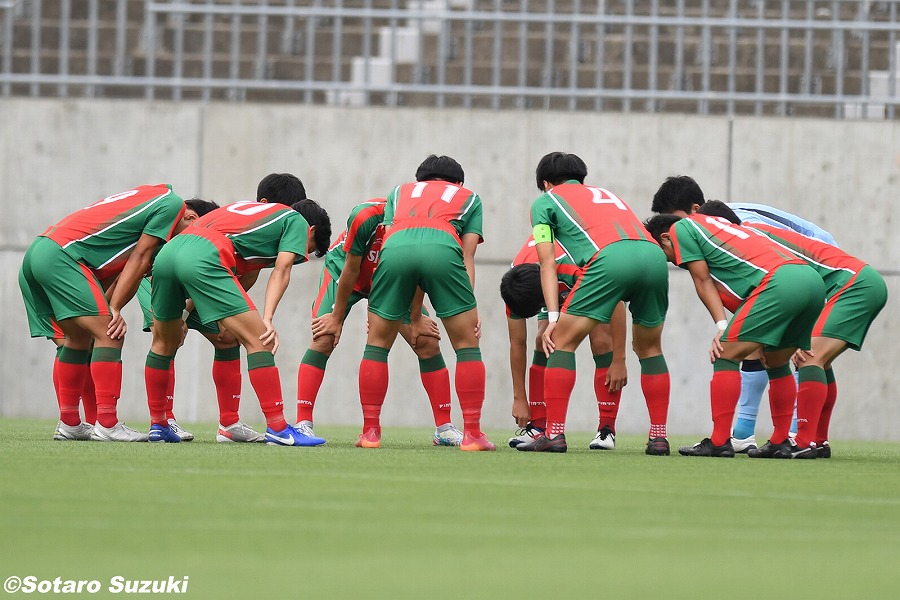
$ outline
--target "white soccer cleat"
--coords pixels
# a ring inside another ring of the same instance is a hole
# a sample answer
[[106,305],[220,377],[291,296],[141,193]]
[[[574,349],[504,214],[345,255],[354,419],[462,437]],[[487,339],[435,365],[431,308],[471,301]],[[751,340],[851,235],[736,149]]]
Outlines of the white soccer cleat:
[[91,440],[91,436],[92,426],[82,422],[77,425],[73,426],[68,425],[60,420],[53,436],[53,440],[62,441],[87,441]]
[[257,443],[262,442],[266,439],[264,435],[254,430],[248,425],[239,421],[227,427],[220,426],[217,432],[216,439],[217,443],[229,443],[233,442],[246,443]]
[[463,433],[450,423],[446,423],[436,428],[433,437],[433,445],[438,446],[460,446],[463,439]]
[[749,437],[743,438],[738,438],[732,437],[731,442],[735,453],[746,453],[752,449],[759,449],[754,435],[750,435]]
[[599,430],[589,445],[589,449],[596,450],[615,450],[615,435],[609,426],[605,426]]
[[308,420],[299,421],[293,428],[310,437],[316,437],[313,427],[313,422]]
[[168,424],[171,431],[178,435],[181,440],[185,442],[194,441],[194,435],[180,427],[177,423],[175,419],[168,419]]
[[118,422],[114,427],[110,428],[103,427],[99,423],[94,425],[91,434],[91,441],[116,442],[148,442],[148,434],[140,432],[128,427],[123,422]]
[[510,438],[508,442],[509,447],[516,448],[521,444],[532,443],[538,438],[542,436],[544,432],[542,429],[535,427],[528,423],[525,427],[518,430],[515,436]]

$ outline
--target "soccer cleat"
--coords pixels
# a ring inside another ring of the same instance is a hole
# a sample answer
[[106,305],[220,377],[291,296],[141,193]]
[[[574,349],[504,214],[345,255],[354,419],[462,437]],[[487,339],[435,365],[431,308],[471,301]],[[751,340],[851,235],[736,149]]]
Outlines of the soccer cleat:
[[303,420],[294,425],[294,429],[310,437],[317,437],[314,432],[313,427],[312,421],[307,420]]
[[104,427],[98,423],[93,426],[91,433],[91,441],[116,442],[144,442],[148,441],[148,435],[128,427],[119,421],[114,427],[110,428]]
[[725,457],[730,458],[734,457],[735,452],[731,444],[730,439],[724,444],[720,446],[714,445],[710,438],[704,438],[702,441],[692,446],[683,446],[679,448],[679,454],[686,456],[711,457]]
[[181,442],[181,437],[171,427],[158,424],[151,424],[149,435],[147,441],[153,443],[177,443]]
[[381,433],[380,429],[375,427],[371,427],[364,430],[358,437],[355,446],[359,448],[380,448]]
[[179,437],[181,441],[189,442],[194,440],[194,435],[180,427],[177,423],[175,419],[168,419],[168,424],[170,429],[176,433]]
[[750,450],[747,453],[748,457],[753,458],[761,458],[788,459],[792,458],[791,444],[790,437],[782,442],[774,445],[770,440],[765,444],[759,448]]
[[596,450],[615,450],[615,435],[609,426],[603,426],[597,433],[589,445],[589,449]]
[[463,433],[450,423],[447,423],[436,428],[433,437],[433,445],[438,446],[459,446],[463,440]]
[[241,421],[239,421],[227,427],[220,425],[216,436],[216,442],[221,443],[229,443],[233,442],[244,443],[253,443],[264,442],[266,437]]
[[285,446],[310,447],[320,446],[326,443],[326,439],[313,436],[309,436],[289,425],[284,429],[277,432],[268,427],[265,434],[265,441],[266,445]]
[[645,450],[645,454],[652,455],[666,456],[670,455],[670,446],[668,441],[666,438],[658,437],[649,439]]
[[792,459],[815,459],[818,457],[816,443],[810,443],[810,445],[802,448],[792,442],[790,450]]
[[461,451],[496,451],[496,446],[488,440],[487,436],[483,432],[477,438],[466,431],[459,446]]
[[755,439],[755,435],[750,435],[749,437],[743,438],[738,438],[732,437],[731,441],[733,448],[736,453],[747,453],[751,449],[757,449],[758,447]]
[[831,459],[831,450],[829,442],[826,440],[821,444],[817,446],[817,458],[824,459]]
[[[559,434],[552,438],[546,436],[542,436],[535,441],[531,451],[536,452],[563,453],[567,452],[567,446],[565,434]],[[516,449],[520,450],[523,448],[519,447]]]
[[91,436],[92,426],[82,422],[77,425],[71,426],[59,421],[52,439],[59,441],[87,441],[91,440]]
[[508,443],[511,448],[515,448],[520,444],[528,442],[532,442],[543,434],[543,430],[533,426],[530,422],[525,427],[518,430],[515,436],[509,439]]

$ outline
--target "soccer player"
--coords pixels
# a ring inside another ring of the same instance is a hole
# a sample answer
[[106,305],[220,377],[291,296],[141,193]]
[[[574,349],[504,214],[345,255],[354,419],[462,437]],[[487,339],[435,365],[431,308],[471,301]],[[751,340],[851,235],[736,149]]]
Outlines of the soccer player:
[[[738,403],[737,418],[733,427],[732,442],[735,451],[745,453],[756,447],[755,428],[760,403],[769,379],[758,353],[754,353],[741,362],[741,395]],[[833,235],[817,225],[798,216],[767,205],[748,203],[728,203],[727,207],[744,223],[761,223],[781,228],[786,228],[836,246]],[[663,182],[653,198],[651,208],[654,213],[673,214],[685,217],[698,211],[706,202],[703,191],[693,178],[683,175],[670,177]],[[796,420],[792,423],[791,431],[796,433]]]
[[[148,436],[119,422],[116,410],[122,379],[121,351],[127,326],[120,311],[134,295],[142,277],[149,268],[158,247],[188,225],[182,220],[186,205],[168,184],[141,186],[106,198],[70,215],[38,236],[25,253],[19,279],[33,337],[45,335],[40,322],[53,317],[66,337],[57,365],[58,387],[57,395],[62,425],[84,429],[78,411],[79,399],[89,370],[95,385],[97,408],[96,422],[91,432],[91,439],[98,441],[146,441]],[[114,281],[107,300],[102,283]]]
[[[213,211],[198,220],[156,258],[152,275],[151,303],[154,339],[146,361],[145,374],[151,418],[150,441],[177,442],[181,440],[169,427],[166,418],[166,396],[169,388],[170,366],[181,340],[183,322],[181,318],[189,297],[202,324],[218,322],[246,348],[250,380],[267,421],[266,443],[271,445],[310,446],[325,444],[324,439],[307,436],[288,425],[284,418],[280,377],[273,357],[280,343],[272,321],[277,307],[289,283],[292,265],[306,262],[308,252],[324,253],[330,243],[331,227],[327,212],[311,199],[304,199],[289,207],[278,203],[238,202]],[[259,269],[273,267],[266,289],[264,310],[261,317],[246,292],[259,275]]]
[[[565,423],[568,405],[576,377],[574,351],[595,326],[609,332],[614,311],[620,301],[628,301],[633,323],[633,346],[641,365],[641,387],[651,414],[650,432],[646,450],[648,454],[669,454],[666,423],[669,399],[670,378],[660,342],[668,301],[668,271],[664,255],[640,221],[622,200],[608,190],[583,184],[588,168],[575,154],[553,152],[541,158],[536,170],[536,185],[544,193],[531,204],[531,219],[540,265],[541,284],[549,323],[542,336],[543,350],[548,357],[544,378],[544,397],[547,407],[547,432],[533,442],[517,445],[517,451],[566,452]],[[560,307],[554,241],[558,243],[582,271],[572,291]]]
[[[520,429],[509,441],[510,447],[532,441],[546,430],[546,405],[543,399],[544,373],[548,359],[541,349],[541,338],[548,323],[541,287],[539,260],[532,235],[513,260],[511,268],[501,279],[500,291],[506,305],[508,332],[510,343],[510,364],[513,387],[513,400],[512,415]],[[607,339],[604,334],[609,333],[603,328],[595,327],[588,336],[595,364],[594,387],[598,405],[599,421],[596,435],[589,445],[589,449],[610,450],[615,449],[615,426],[622,389],[627,382],[627,370],[625,364],[625,311],[623,302],[618,304],[612,318],[612,339]],[[560,298],[562,303],[577,281],[580,271],[557,243],[554,249],[556,258]],[[528,386],[526,391],[527,319],[536,314],[538,323],[536,342],[531,366],[528,370]]]
[[464,451],[488,451],[496,449],[479,427],[485,391],[485,370],[479,346],[480,324],[474,292],[474,255],[478,244],[482,241],[482,205],[480,197],[463,186],[464,170],[452,157],[431,155],[417,167],[416,181],[398,186],[388,195],[384,219],[386,234],[373,280],[369,300],[367,343],[359,369],[359,385],[364,421],[356,446],[366,448],[380,448],[381,434],[380,415],[388,387],[388,355],[405,315],[409,312],[412,327],[419,330],[423,297],[427,293],[437,316],[442,320],[456,354],[455,387],[463,414],[464,428],[460,449]]
[[[796,393],[796,385],[788,363],[797,348],[809,349],[810,333],[824,303],[824,284],[818,274],[801,259],[758,233],[733,224],[722,218],[699,214],[684,218],[674,215],[657,215],[646,222],[647,228],[662,247],[669,261],[688,270],[692,277],[697,293],[718,328],[709,352],[714,371],[710,387],[713,431],[711,436],[692,446],[680,447],[679,453],[686,456],[733,457],[735,453],[731,441],[731,426],[741,387],[738,363],[753,352],[763,350],[770,383],[770,402],[774,431],[768,443],[747,454],[762,458],[791,458],[792,452],[788,436]],[[741,301],[729,322],[716,282]]]
[[[385,199],[377,198],[360,204],[352,209],[347,221],[347,226],[326,254],[317,296],[312,307],[312,325],[313,339],[301,362],[298,373],[297,429],[313,435],[313,410],[328,360],[340,339],[343,323],[353,306],[369,295],[373,274],[383,242]],[[451,423],[450,379],[439,345],[440,334],[434,321],[424,315],[416,320],[419,330],[413,329],[410,315],[404,315],[399,332],[417,355],[421,379],[431,405],[436,428],[432,440],[434,445],[457,446],[462,442],[462,433]]]

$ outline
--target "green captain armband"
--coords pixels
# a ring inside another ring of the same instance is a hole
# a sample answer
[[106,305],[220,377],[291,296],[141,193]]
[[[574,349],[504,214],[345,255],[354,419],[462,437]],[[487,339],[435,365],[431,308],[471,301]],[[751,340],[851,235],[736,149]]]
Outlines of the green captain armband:
[[548,243],[553,241],[553,235],[550,226],[546,224],[538,224],[533,227],[533,237],[536,243]]

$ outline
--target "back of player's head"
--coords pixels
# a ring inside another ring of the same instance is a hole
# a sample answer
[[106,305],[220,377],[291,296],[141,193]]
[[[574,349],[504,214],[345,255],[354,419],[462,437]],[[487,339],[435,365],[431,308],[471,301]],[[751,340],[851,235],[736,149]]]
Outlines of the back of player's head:
[[316,244],[315,256],[321,257],[326,254],[331,243],[331,237],[332,231],[330,218],[326,210],[320,206],[317,202],[311,199],[303,199],[290,206],[302,215],[310,226],[315,226],[316,230],[312,233]]
[[537,314],[544,305],[544,300],[541,286],[540,269],[539,265],[531,263],[514,266],[502,276],[500,287],[501,296],[512,314],[522,318],[528,318]]
[[219,208],[218,204],[214,202],[201,199],[196,197],[184,201],[187,207],[197,213],[198,216],[201,217],[215,209]]
[[465,178],[463,169],[459,163],[454,159],[448,156],[439,156],[432,154],[425,159],[418,167],[415,176],[417,181],[421,181],[440,180],[452,183],[464,183]]
[[292,206],[297,202],[307,198],[307,194],[304,186],[300,179],[289,173],[272,173],[263,178],[258,185],[256,201],[260,201],[265,200],[270,203],[280,203],[288,206]]
[[672,225],[682,219],[679,216],[671,214],[658,214],[644,221],[644,225],[653,238],[659,243],[661,243],[661,235],[664,233],[668,233]]
[[671,176],[666,179],[654,195],[651,206],[651,210],[656,213],[671,213],[675,211],[683,211],[689,214],[693,211],[693,204],[703,205],[705,200],[702,189],[692,177],[681,175],[683,176]]
[[582,184],[587,175],[587,167],[581,158],[574,154],[559,152],[551,152],[540,159],[536,169],[536,183],[539,191],[545,192],[543,182],[547,181],[552,185],[557,185],[569,180],[575,180]]
[[697,209],[697,214],[715,216],[724,218],[734,224],[740,225],[742,221],[726,203],[718,200],[709,200]]

